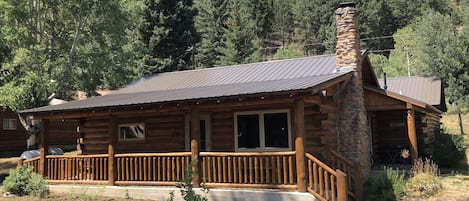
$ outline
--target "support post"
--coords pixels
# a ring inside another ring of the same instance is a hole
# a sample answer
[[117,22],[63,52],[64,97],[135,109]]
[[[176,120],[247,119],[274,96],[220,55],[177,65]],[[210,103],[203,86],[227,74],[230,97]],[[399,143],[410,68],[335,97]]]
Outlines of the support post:
[[412,163],[416,160],[418,159],[418,148],[416,131],[415,122],[415,113],[413,108],[411,104],[409,103],[407,103],[407,120],[408,136],[410,144],[411,157]]
[[347,191],[347,175],[343,172],[341,170],[337,169],[336,171],[337,175],[336,177],[337,181],[337,201],[347,201],[348,194]]
[[112,186],[115,185],[115,160],[114,155],[115,157],[114,143],[115,139],[114,135],[117,131],[117,125],[115,120],[116,119],[112,117],[110,118],[109,127],[109,136],[108,155],[108,184]]
[[295,134],[296,132],[295,142],[295,146],[297,178],[297,190],[300,192],[306,192],[306,180],[305,157],[304,143],[305,135],[305,128],[304,105],[304,99],[299,99],[295,101],[294,108]]
[[48,142],[49,124],[49,120],[47,119],[43,119],[42,122],[42,128],[40,134],[40,151],[39,170],[39,174],[44,177],[46,177],[47,167],[46,160],[46,156],[48,153]]
[[114,147],[112,143],[110,143],[108,147],[108,184],[112,186],[115,185],[115,175],[114,171],[115,167],[114,158],[115,153],[114,151]]
[[192,169],[193,175],[192,182],[194,187],[200,187],[199,165],[200,141],[200,135],[199,112],[197,108],[193,108],[191,112],[191,143],[191,156],[193,164],[192,165]]
[[[359,163],[355,163],[355,172],[356,176],[355,181],[355,193],[356,199],[354,200],[364,200],[363,195],[364,197],[364,191],[363,186],[364,188],[364,182],[362,172],[362,168],[360,164]],[[350,174],[349,176],[351,176]]]

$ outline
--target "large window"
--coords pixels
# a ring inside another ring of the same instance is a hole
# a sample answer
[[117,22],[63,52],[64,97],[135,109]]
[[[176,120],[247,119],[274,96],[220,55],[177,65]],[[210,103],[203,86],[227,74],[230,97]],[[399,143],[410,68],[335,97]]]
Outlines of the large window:
[[237,150],[251,150],[253,149],[263,151],[284,149],[282,150],[287,150],[291,149],[291,145],[290,118],[288,110],[276,110],[272,111],[263,111],[243,112],[235,113],[235,144]]
[[16,130],[17,128],[17,120],[15,119],[3,119],[3,130]]
[[145,138],[145,127],[143,123],[135,123],[131,124],[120,124],[118,129],[119,135],[119,141],[127,141],[144,140]]

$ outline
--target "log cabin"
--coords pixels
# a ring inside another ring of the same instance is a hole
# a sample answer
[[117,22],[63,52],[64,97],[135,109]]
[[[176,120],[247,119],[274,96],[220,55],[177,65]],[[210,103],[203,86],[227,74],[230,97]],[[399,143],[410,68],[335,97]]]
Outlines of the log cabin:
[[0,107],[0,153],[3,155],[10,155],[20,153],[25,150],[27,150],[27,141],[28,135],[26,131],[20,123],[18,115],[13,111],[7,108]]
[[[441,111],[435,107],[424,102],[381,88],[365,51],[361,51],[356,9],[353,4],[345,3],[336,12],[337,36],[337,50],[336,54],[184,71],[162,73],[112,92],[108,96],[95,97],[53,106],[48,106],[21,111],[21,115],[42,121],[40,150],[41,157],[23,161],[48,179],[50,183],[74,183],[120,185],[174,185],[185,176],[188,167],[194,172],[192,183],[197,187],[203,184],[209,187],[248,188],[272,188],[308,192],[321,200],[362,200],[363,179],[369,175],[376,147],[372,143],[388,140],[382,134],[394,136],[381,128],[381,121],[390,121],[389,116],[397,118],[399,122],[390,124],[400,126],[392,132],[398,132],[411,152],[412,159],[416,159],[421,153],[418,148],[426,146],[425,136],[417,134],[422,122],[430,123],[439,118]],[[47,150],[52,140],[50,122],[56,120],[76,121],[80,154],[75,156],[47,156]]]

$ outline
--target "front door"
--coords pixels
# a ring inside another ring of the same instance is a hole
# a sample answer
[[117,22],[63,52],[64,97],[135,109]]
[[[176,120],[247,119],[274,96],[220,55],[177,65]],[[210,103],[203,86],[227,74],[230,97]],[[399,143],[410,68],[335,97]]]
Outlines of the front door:
[[[200,140],[200,151],[202,152],[206,151],[210,151],[210,115],[206,114],[201,114],[199,117],[200,135],[201,133]],[[191,124],[190,115],[186,115],[185,118],[185,133],[186,138],[185,142],[186,151],[190,151],[190,142],[192,138],[191,133]]]

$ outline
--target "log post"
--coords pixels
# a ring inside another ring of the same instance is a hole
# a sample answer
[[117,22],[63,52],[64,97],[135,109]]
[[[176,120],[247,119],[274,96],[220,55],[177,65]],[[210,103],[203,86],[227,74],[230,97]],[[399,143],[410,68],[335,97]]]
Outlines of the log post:
[[191,149],[192,169],[193,175],[192,182],[194,187],[200,187],[199,165],[200,139],[200,134],[199,113],[198,109],[194,108],[191,112],[191,143]]
[[115,142],[115,138],[114,136],[117,132],[117,124],[115,118],[111,117],[110,119],[109,126],[109,136],[108,155],[108,184],[111,185],[115,185],[115,157],[114,159],[115,153],[114,146]]
[[336,177],[337,181],[337,201],[347,201],[348,194],[347,189],[347,175],[343,172],[341,170],[337,169],[336,171],[337,175]]
[[39,174],[44,177],[46,177],[47,167],[46,160],[46,156],[48,153],[48,139],[49,125],[49,120],[47,119],[43,119],[42,122],[42,128],[40,132],[40,153],[39,170]]
[[409,103],[407,103],[407,122],[408,136],[410,144],[411,157],[412,163],[416,161],[418,158],[418,150],[417,137],[415,123],[415,113],[413,108],[411,104]]
[[114,147],[112,143],[110,143],[108,147],[108,184],[112,186],[115,185],[115,177],[114,166],[115,168],[114,157],[115,153],[114,151]]
[[19,159],[17,165],[18,166],[23,166],[23,159]]
[[300,192],[306,192],[306,180],[305,157],[304,143],[305,135],[305,128],[304,105],[304,99],[300,99],[295,101],[294,108],[294,121],[296,137],[295,138],[295,146],[297,178],[297,190]]
[[355,182],[355,193],[356,199],[354,200],[364,200],[363,195],[364,197],[364,191],[363,186],[364,188],[364,182],[362,172],[362,168],[360,164],[359,163],[355,163],[355,177],[356,175]]

